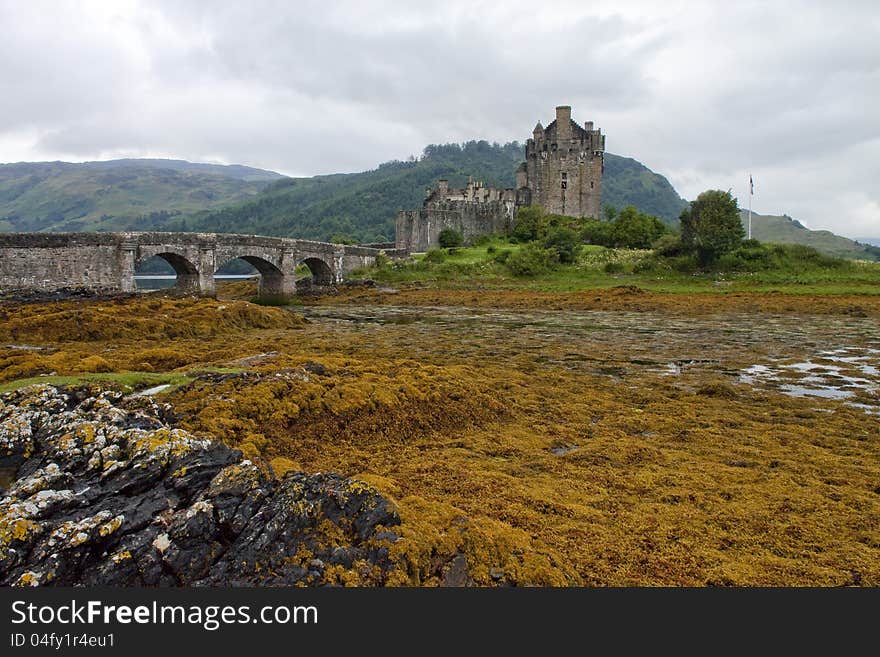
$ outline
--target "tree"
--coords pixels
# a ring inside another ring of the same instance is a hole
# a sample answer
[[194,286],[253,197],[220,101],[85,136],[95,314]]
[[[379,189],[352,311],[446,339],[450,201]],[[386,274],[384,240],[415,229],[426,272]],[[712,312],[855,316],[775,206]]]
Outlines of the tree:
[[610,236],[614,246],[637,249],[648,249],[659,237],[668,232],[668,229],[659,218],[638,211],[635,207],[630,205],[624,208],[613,222]]
[[531,205],[518,208],[514,227],[511,235],[517,241],[525,243],[540,239],[546,234],[547,224],[547,219],[541,207],[536,205]]
[[564,226],[550,228],[542,243],[545,249],[552,250],[561,264],[571,264],[575,262],[580,251],[581,245],[578,234],[574,229]]
[[451,228],[445,228],[439,233],[438,240],[439,246],[443,248],[453,248],[461,246],[463,243],[463,237],[461,233]]
[[701,266],[711,265],[722,255],[732,250],[741,243],[745,235],[736,201],[730,193],[717,190],[709,190],[702,193],[683,210],[680,217],[681,225],[681,239],[684,247],[695,254]]

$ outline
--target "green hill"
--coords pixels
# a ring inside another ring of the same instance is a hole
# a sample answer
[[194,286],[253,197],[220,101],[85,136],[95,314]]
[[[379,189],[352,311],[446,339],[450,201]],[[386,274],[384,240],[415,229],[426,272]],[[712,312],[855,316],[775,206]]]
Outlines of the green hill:
[[[257,197],[243,204],[201,214],[188,220],[190,226],[207,231],[291,235],[313,239],[329,239],[334,236],[346,236],[359,241],[384,241],[394,239],[394,218],[397,210],[421,207],[425,190],[442,178],[447,178],[452,186],[463,186],[470,175],[490,186],[513,187],[516,168],[523,158],[523,147],[516,142],[500,145],[479,140],[463,144],[429,145],[418,160],[388,162],[373,170],[361,173],[278,180]],[[666,179],[632,159],[606,153],[606,168],[603,183],[604,202],[619,207],[633,204],[642,211],[657,215],[672,224],[685,204]]]
[[197,211],[243,201],[256,195],[281,174],[247,167],[197,164],[176,160],[116,160],[78,164],[59,162],[0,164],[0,231],[20,231],[139,230],[160,227],[169,221]]
[[680,213],[687,205],[687,201],[681,198],[665,177],[652,171],[636,160],[607,153],[605,159],[605,170],[603,176],[603,205],[611,205],[619,209],[631,205],[643,212],[657,216],[670,224],[677,224]]
[[[444,177],[454,186],[463,186],[470,174],[488,186],[513,187],[515,170],[523,157],[523,147],[515,142],[502,145],[473,140],[464,144],[429,145],[419,158],[387,162],[370,171],[290,179],[274,172],[237,165],[228,166],[156,159],[133,159],[75,164],[60,162],[0,164],[0,231],[187,230],[252,233],[326,240],[342,236],[361,242],[391,241],[394,237],[394,218],[397,210],[421,207],[425,190]],[[674,225],[685,203],[666,179],[633,159],[606,153],[602,203],[619,208],[631,204]],[[806,244],[828,254],[852,258],[880,259],[880,250],[824,231],[810,231],[788,216],[753,215],[753,236],[762,241]]]
[[[788,243],[808,245],[827,255],[853,259],[880,260],[880,249],[845,238],[826,230],[810,230],[794,219],[786,215],[779,216],[759,214],[752,212],[752,237],[763,242]],[[748,210],[739,210],[745,227],[748,221]]]

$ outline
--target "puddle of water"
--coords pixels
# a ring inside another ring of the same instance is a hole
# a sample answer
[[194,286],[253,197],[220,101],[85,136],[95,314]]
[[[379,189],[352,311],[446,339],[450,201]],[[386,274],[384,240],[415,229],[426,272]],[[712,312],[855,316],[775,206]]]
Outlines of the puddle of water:
[[163,391],[171,386],[171,384],[162,384],[157,386],[134,393],[128,396],[131,398],[139,398],[153,395],[159,393]]
[[[869,348],[843,347],[831,350],[822,350],[817,353],[817,359],[842,364],[838,365],[819,363],[809,359],[790,363],[779,363],[774,367],[758,364],[743,369],[739,376],[739,381],[753,386],[760,385],[775,387],[782,393],[797,397],[813,397],[837,400],[845,400],[860,392],[873,392],[880,389],[880,368],[870,363],[877,350]],[[845,402],[872,414],[880,413],[880,406],[851,402]],[[856,370],[864,376],[852,376],[843,372]]]
[[846,405],[852,407],[857,408],[862,410],[866,413],[870,415],[880,415],[880,408],[868,404],[853,402],[845,402]]
[[783,393],[797,397],[817,397],[829,399],[845,399],[852,396],[852,392],[838,388],[827,386],[806,387],[789,384],[783,384],[778,387]]
[[565,447],[556,447],[549,450],[552,454],[557,455],[564,455],[575,451],[579,448],[576,446],[567,446]]

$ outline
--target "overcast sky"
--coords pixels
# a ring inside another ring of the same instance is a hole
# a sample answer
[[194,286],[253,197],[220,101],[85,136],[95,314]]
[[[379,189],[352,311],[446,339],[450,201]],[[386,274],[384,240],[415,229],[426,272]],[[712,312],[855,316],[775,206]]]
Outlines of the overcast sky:
[[464,1],[349,2],[132,0],[82,1],[0,0],[0,161],[87,160],[127,157],[163,157],[249,165],[295,175],[359,171],[420,152],[426,144],[470,140],[525,141],[537,121],[548,124],[557,104],[570,104],[576,121],[593,120],[606,134],[608,151],[635,158],[666,177],[688,200],[708,188],[731,189],[746,208],[749,172],[755,178],[754,210],[791,215],[812,228],[826,228],[847,236],[880,236],[880,12],[875,0],[863,2],[644,2]]

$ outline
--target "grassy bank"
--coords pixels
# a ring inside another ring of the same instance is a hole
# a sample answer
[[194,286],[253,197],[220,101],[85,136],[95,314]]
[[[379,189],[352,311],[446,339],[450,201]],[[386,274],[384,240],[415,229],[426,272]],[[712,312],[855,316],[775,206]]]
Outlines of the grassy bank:
[[519,289],[546,292],[569,292],[630,286],[656,292],[681,293],[779,292],[789,294],[880,294],[880,263],[842,260],[827,257],[811,258],[809,253],[795,247],[773,247],[781,254],[767,268],[755,271],[718,270],[708,271],[677,270],[684,264],[679,260],[658,258],[652,251],[607,248],[585,244],[573,264],[559,264],[548,271],[532,276],[515,276],[505,263],[525,246],[496,238],[483,244],[415,255],[403,262],[388,262],[381,266],[355,272],[354,277],[373,279],[385,285],[422,284],[452,289]]

